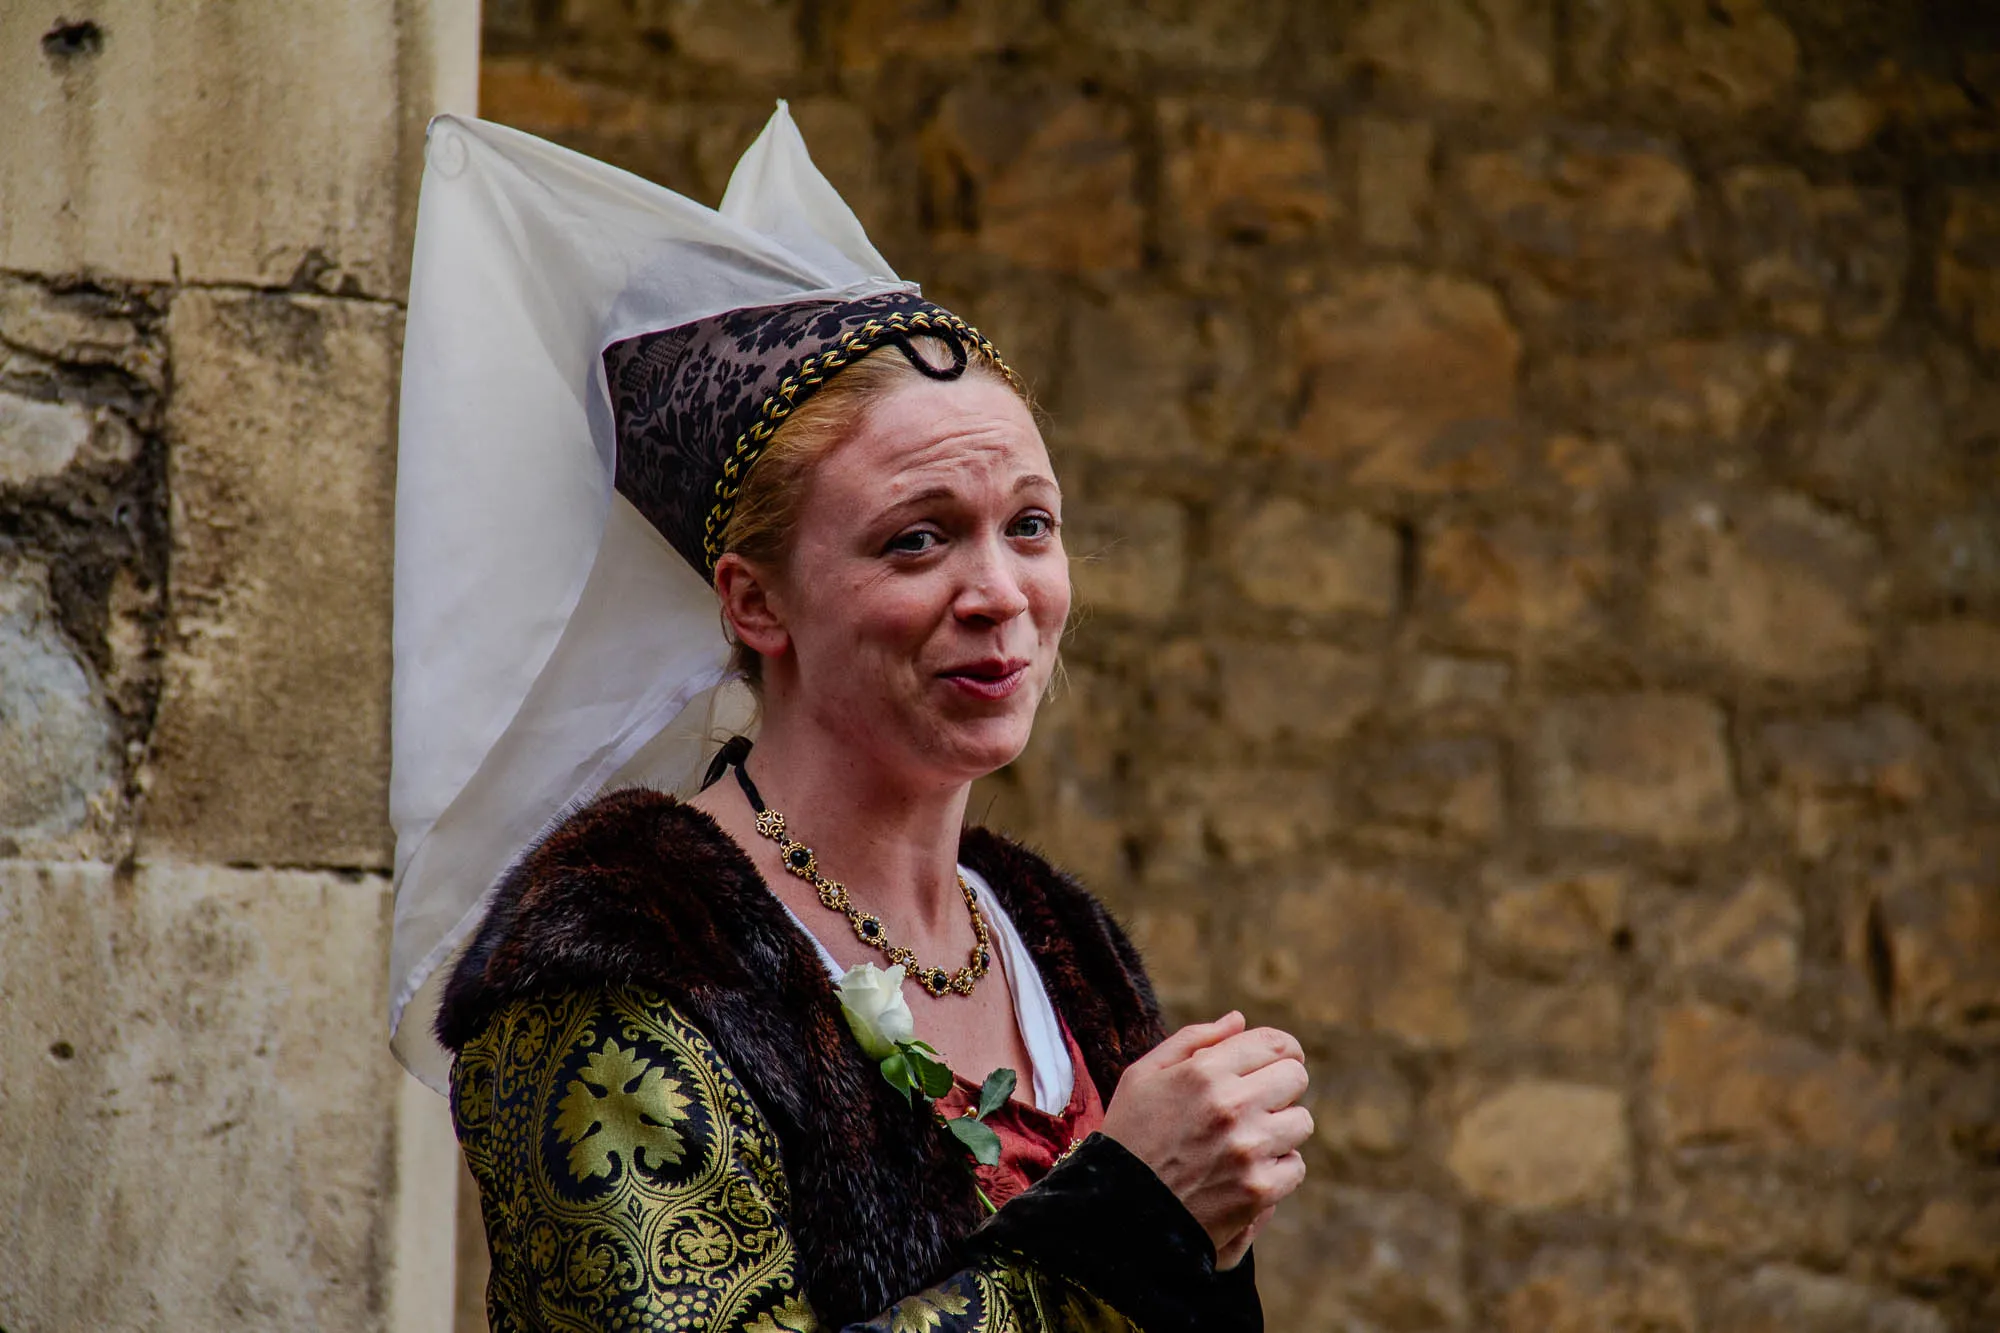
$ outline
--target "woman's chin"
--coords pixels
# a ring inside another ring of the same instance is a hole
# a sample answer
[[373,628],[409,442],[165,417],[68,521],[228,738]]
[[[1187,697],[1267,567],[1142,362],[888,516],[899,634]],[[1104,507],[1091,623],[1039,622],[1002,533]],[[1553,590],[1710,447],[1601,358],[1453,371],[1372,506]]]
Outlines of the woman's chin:
[[1026,748],[1031,735],[1032,717],[1031,713],[1025,717],[994,717],[976,720],[958,719],[945,721],[937,728],[932,753],[934,759],[943,759],[954,774],[967,781],[986,776],[1014,762]]

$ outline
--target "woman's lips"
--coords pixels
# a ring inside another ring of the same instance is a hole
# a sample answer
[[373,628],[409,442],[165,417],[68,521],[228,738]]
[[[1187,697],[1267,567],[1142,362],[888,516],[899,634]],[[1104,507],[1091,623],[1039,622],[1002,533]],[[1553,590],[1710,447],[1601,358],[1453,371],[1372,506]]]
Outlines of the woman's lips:
[[985,700],[1005,699],[1017,690],[1025,678],[1029,663],[1021,659],[997,660],[966,665],[940,673],[940,677],[970,696]]

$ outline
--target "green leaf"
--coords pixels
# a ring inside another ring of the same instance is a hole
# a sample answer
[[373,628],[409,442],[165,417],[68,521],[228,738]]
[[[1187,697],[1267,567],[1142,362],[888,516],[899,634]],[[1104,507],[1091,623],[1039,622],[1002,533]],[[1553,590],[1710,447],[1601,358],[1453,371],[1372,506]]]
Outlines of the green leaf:
[[884,1077],[894,1089],[902,1093],[907,1101],[915,1085],[915,1078],[908,1059],[902,1051],[898,1050],[883,1060],[880,1067]]
[[976,1115],[981,1120],[1002,1107],[1012,1095],[1017,1085],[1017,1074],[1010,1068],[1002,1067],[991,1072],[982,1085]]
[[914,1039],[900,1044],[905,1050],[913,1048],[933,1057],[938,1057],[938,1052],[926,1042],[919,1039]]
[[935,1099],[944,1096],[950,1092],[953,1082],[952,1072],[946,1065],[906,1046],[905,1053],[914,1073],[915,1081],[927,1097]]
[[983,1165],[996,1165],[1000,1159],[1001,1144],[998,1135],[990,1128],[972,1116],[948,1118],[946,1123],[949,1130],[968,1150],[976,1161]]

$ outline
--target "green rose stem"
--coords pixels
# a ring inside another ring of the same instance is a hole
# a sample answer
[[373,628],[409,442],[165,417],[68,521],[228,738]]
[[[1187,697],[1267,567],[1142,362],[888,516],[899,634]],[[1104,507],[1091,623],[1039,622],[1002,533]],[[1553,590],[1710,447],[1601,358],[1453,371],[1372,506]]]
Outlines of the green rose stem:
[[[932,1046],[914,1038],[912,1017],[900,990],[905,970],[900,964],[884,971],[864,962],[844,974],[838,987],[844,1017],[865,1054],[878,1061],[883,1078],[909,1102],[918,1089],[934,1102],[951,1091],[954,1075]],[[976,1107],[956,1118],[937,1113],[946,1130],[964,1146],[976,1165],[995,1165],[1000,1161],[1001,1140],[984,1119],[1007,1103],[1018,1083],[1014,1070],[999,1067],[984,1079]],[[975,1191],[990,1213],[998,1209],[975,1182]]]

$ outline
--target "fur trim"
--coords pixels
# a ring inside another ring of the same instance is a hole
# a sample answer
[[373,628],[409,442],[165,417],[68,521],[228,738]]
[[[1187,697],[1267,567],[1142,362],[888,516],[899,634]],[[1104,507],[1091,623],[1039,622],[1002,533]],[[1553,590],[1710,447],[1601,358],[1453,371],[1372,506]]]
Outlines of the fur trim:
[[[824,967],[741,848],[706,815],[662,793],[633,788],[604,796],[562,821],[501,880],[480,928],[453,969],[436,1022],[439,1041],[456,1052],[511,1000],[556,990],[622,983],[658,991],[709,1038],[773,1124],[789,1178],[811,1188],[795,1188],[790,1221],[807,1293],[831,1327],[866,1319],[957,1268],[960,1244],[984,1215],[958,1148],[934,1125],[927,1105],[906,1106],[850,1039]],[[959,859],[985,876],[1034,958],[1055,1007],[1067,1022],[1107,1103],[1125,1067],[1162,1038],[1157,1004],[1134,949],[1107,912],[1078,885],[1017,844],[984,830],[968,829]]]

